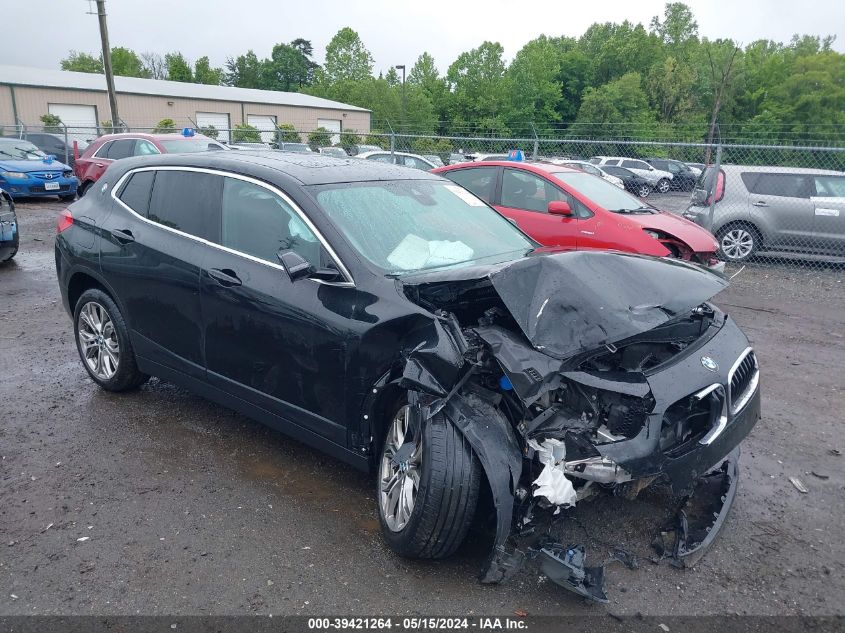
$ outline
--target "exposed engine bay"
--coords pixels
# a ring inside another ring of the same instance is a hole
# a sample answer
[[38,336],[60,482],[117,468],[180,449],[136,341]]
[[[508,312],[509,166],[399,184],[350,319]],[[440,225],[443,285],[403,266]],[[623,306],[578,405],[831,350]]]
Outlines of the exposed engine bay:
[[[431,274],[401,284],[406,297],[435,315],[438,341],[424,341],[408,352],[401,385],[416,392],[420,422],[443,414],[470,440],[487,476],[498,516],[494,549],[482,573],[482,582],[500,582],[512,576],[526,559],[536,559],[548,578],[590,600],[606,601],[601,568],[587,568],[584,547],[550,542],[547,529],[565,509],[608,490],[631,499],[655,480],[668,483],[681,503],[676,514],[701,490],[718,491],[716,503],[706,504],[720,528],[733,499],[736,465],[719,467],[759,418],[758,368],[746,339],[730,319],[707,301],[726,285],[723,279],[682,263],[652,272],[653,260],[584,252],[584,261],[593,278],[575,280],[551,258],[523,261],[477,278],[471,271],[446,280]],[[697,528],[709,537],[689,548],[686,532],[673,523],[680,545],[663,547],[662,555],[679,559],[712,544],[711,526]],[[603,293],[600,282],[613,276],[630,279],[629,291]],[[702,486],[703,476],[714,467],[729,483],[727,493],[721,485]]]

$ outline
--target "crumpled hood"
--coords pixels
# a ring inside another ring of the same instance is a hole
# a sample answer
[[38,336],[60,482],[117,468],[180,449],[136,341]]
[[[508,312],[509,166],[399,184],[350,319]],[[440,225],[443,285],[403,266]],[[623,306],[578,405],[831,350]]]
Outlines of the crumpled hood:
[[543,253],[500,264],[433,271],[403,278],[402,285],[424,288],[465,285],[473,280],[489,281],[522,332],[535,349],[557,359],[565,359],[650,330],[692,309],[711,298],[728,285],[726,280],[694,265],[675,260],[601,251],[571,251],[559,253]]
[[0,159],[0,170],[4,171],[21,172],[28,173],[32,172],[53,171],[57,172],[70,171],[71,168],[55,160],[50,163],[40,160],[4,160]]
[[645,229],[649,229],[665,233],[683,242],[695,252],[699,253],[703,252],[707,253],[717,251],[718,244],[710,233],[701,227],[679,216],[665,212],[654,214],[628,214],[621,216],[640,225]]

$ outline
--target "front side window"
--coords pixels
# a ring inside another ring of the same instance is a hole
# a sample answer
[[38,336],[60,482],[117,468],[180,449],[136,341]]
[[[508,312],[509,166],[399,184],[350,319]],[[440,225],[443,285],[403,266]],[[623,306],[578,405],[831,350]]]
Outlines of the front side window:
[[460,169],[447,172],[442,175],[467,189],[490,205],[492,203],[498,168],[494,167],[479,167],[475,168]]
[[508,221],[480,200],[455,184],[438,180],[361,182],[316,186],[310,188],[327,217],[355,250],[375,267],[383,272],[396,274],[439,267],[466,265],[479,262],[507,261],[523,255],[536,245]]
[[218,175],[184,170],[157,170],[155,178],[148,217],[153,221],[167,227],[210,241],[218,242],[220,234],[220,202],[222,194],[223,177]]
[[558,188],[546,180],[528,172],[510,169],[505,169],[502,182],[501,202],[502,206],[544,213],[548,212],[548,202],[562,200],[569,202],[569,198]]
[[326,263],[320,241],[291,206],[277,194],[260,185],[234,178],[225,177],[223,187],[221,245],[274,264],[279,264],[278,253],[289,250],[294,251],[316,268],[324,267]]
[[617,159],[607,159],[604,164],[609,165],[619,165],[620,161]]
[[575,172],[553,172],[554,176],[569,188],[577,192],[594,203],[609,211],[617,213],[651,213],[654,211],[649,207],[645,207],[641,201],[628,193],[605,180],[593,177],[588,174]]
[[816,195],[820,197],[824,197],[845,198],[845,177],[841,176],[815,176]]
[[373,161],[393,164],[395,161],[395,155],[387,154],[374,154],[367,157],[367,159]]

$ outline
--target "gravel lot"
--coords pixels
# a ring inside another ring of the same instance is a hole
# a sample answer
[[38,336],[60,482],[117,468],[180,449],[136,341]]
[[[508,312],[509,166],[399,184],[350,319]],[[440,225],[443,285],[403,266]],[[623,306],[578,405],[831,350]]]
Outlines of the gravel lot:
[[[0,534],[0,614],[511,614],[518,609],[533,614],[845,614],[845,502],[845,438],[842,427],[845,404],[845,271],[746,266],[716,301],[738,321],[753,342],[762,366],[763,419],[744,444],[740,487],[734,509],[719,540],[695,569],[684,571],[648,562],[650,535],[666,515],[657,496],[631,502],[610,498],[579,506],[561,526],[562,540],[586,543],[592,562],[605,559],[611,546],[623,545],[643,558],[638,570],[611,563],[607,571],[608,606],[591,606],[545,580],[529,565],[507,586],[481,586],[475,576],[487,552],[484,534],[475,535],[453,560],[413,563],[396,557],[381,540],[375,513],[374,482],[367,476],[245,418],[155,379],[131,395],[112,395],[99,390],[86,376],[76,353],[69,318],[62,309],[54,272],[53,240],[59,203],[20,203],[21,251],[14,262],[0,268]],[[810,491],[803,495],[788,481],[799,476]]]

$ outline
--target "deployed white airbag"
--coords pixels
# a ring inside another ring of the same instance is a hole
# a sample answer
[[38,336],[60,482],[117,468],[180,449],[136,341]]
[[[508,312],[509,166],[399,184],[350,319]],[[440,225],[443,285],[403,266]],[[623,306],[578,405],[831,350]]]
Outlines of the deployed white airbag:
[[537,452],[539,460],[544,466],[543,470],[533,483],[536,487],[533,493],[535,497],[545,497],[551,504],[566,507],[575,507],[577,494],[572,483],[565,475],[564,470],[565,446],[563,441],[551,438],[548,438],[542,444],[530,439],[527,444]]
[[473,258],[473,250],[461,241],[429,241],[415,235],[407,235],[387,257],[387,261],[398,270],[415,270],[468,261]]

